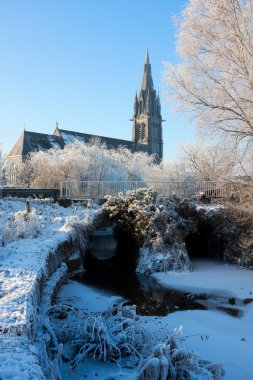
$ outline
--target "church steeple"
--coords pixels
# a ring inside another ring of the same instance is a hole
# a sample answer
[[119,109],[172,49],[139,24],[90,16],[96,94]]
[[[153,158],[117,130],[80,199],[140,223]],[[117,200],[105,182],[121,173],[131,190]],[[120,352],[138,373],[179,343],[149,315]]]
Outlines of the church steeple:
[[146,55],[145,64],[149,64],[149,58],[148,47],[146,50]]
[[160,160],[163,156],[162,126],[161,108],[159,94],[157,95],[154,88],[148,49],[146,51],[145,61],[143,70],[141,90],[140,90],[138,98],[135,94],[134,107],[132,140],[134,145],[133,146],[135,151],[142,150],[147,152],[150,154],[156,154]]
[[141,89],[145,91],[145,90],[149,89],[147,88],[153,89],[153,82],[151,70],[151,65],[149,62],[149,55],[148,50],[147,48],[145,62],[143,72],[142,81],[142,85]]

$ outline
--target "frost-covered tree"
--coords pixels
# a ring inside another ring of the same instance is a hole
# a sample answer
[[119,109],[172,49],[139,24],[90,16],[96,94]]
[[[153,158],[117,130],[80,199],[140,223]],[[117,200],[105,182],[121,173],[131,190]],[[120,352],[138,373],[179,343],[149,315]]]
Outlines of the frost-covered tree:
[[59,157],[60,152],[59,150],[51,149],[52,150],[36,152],[32,154],[30,160],[31,165],[34,169],[37,174],[32,183],[33,187],[46,188],[57,188],[60,180],[63,178],[63,173],[59,170],[60,156]]
[[205,145],[198,143],[191,143],[183,146],[182,151],[185,164],[189,172],[191,172],[196,179],[201,180],[213,181],[216,180],[224,180],[228,181],[233,179],[233,177],[236,172],[238,162],[237,157],[234,151],[225,147],[220,147],[216,145]]
[[19,185],[29,188],[32,184],[37,176],[38,176],[38,171],[37,169],[32,162],[30,155],[25,161],[21,162],[17,165],[17,181]]
[[165,160],[161,162],[159,166],[160,170],[160,179],[162,178],[164,182],[169,181],[184,181],[186,178],[185,164],[183,162],[179,162],[173,161]]
[[113,152],[107,149],[106,144],[97,139],[90,142],[92,143],[86,145],[87,152],[88,166],[86,172],[86,176],[87,180],[99,181],[122,180],[126,180],[126,172],[121,164],[118,164],[114,157]]
[[126,171],[123,166],[115,161],[112,155],[105,145],[96,141],[87,144],[79,142],[66,146],[63,150],[55,149],[33,153],[30,159],[27,163],[32,167],[37,174],[32,180],[33,187],[58,187],[60,182],[66,180],[94,181],[111,180],[126,180],[127,176]]
[[117,150],[113,151],[109,151],[114,161],[122,165],[125,169],[127,173],[126,180],[132,180],[136,181],[145,180],[150,177],[150,172],[152,173],[154,169],[158,167],[155,157],[145,152],[132,152],[124,146],[120,146]]
[[200,130],[213,136],[230,138],[237,143],[251,144],[253,140],[253,19],[253,0],[190,0],[178,18],[177,51],[179,55],[179,62],[175,65],[167,63],[165,69],[165,82],[174,97],[178,102],[180,110],[189,111],[195,115]]
[[61,181],[67,181],[71,180],[78,181],[142,181],[151,186],[156,182],[163,181],[180,181],[184,180],[184,165],[176,162],[164,161],[157,165],[155,157],[144,152],[132,152],[123,146],[117,149],[108,149],[104,143],[98,140],[94,140],[87,143],[77,141],[64,147],[64,149],[53,149],[32,153],[27,159],[18,169],[19,174],[18,176],[19,182],[28,187],[51,188],[58,188]]

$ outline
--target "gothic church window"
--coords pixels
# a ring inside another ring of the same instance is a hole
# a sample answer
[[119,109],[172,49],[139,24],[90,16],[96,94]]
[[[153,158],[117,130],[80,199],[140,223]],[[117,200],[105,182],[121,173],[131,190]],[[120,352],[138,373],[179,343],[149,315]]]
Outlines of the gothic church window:
[[154,125],[152,129],[152,138],[155,142],[155,140],[158,141],[159,139],[159,130],[158,125]]
[[14,165],[11,166],[9,170],[9,182],[11,186],[17,186],[18,184],[18,166],[14,164]]
[[145,124],[139,124],[138,129],[138,135],[139,141],[144,140],[146,136],[146,131]]
[[155,139],[158,140],[159,138],[159,134],[158,127],[156,124],[155,131]]

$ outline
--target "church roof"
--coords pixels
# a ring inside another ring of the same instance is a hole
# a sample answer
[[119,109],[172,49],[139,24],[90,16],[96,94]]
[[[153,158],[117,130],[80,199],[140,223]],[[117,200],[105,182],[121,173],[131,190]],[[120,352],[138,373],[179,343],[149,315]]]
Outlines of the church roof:
[[40,133],[27,131],[23,131],[23,132],[14,146],[8,155],[9,157],[14,156],[21,156],[23,157],[27,155],[32,152],[45,151],[53,148],[58,149],[63,147],[60,140],[58,136]]
[[91,141],[97,138],[106,143],[107,147],[110,148],[116,148],[121,145],[127,146],[130,150],[132,147],[132,141],[113,138],[102,136],[95,135],[84,133],[67,130],[59,129],[57,128],[54,133],[60,136],[61,139],[63,144],[66,145],[71,144],[77,141],[84,142],[86,143]]
[[21,157],[23,160],[29,153],[41,151],[45,151],[51,149],[63,149],[65,145],[68,145],[78,141],[85,143],[87,143],[97,138],[106,144],[108,149],[117,148],[121,145],[123,145],[130,149],[132,148],[132,141],[125,140],[101,136],[92,135],[90,134],[66,130],[56,128],[53,135],[49,134],[40,133],[27,131],[23,131],[16,143],[7,156],[8,158]]

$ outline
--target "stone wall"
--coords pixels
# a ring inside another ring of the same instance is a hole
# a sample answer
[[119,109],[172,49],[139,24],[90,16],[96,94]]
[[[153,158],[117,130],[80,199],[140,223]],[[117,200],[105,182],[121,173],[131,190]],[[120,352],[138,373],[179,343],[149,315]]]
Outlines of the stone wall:
[[[76,247],[76,243],[70,236],[66,236],[66,240],[60,243],[54,251],[49,252],[44,262],[42,261],[40,267],[36,268],[36,274],[32,283],[26,294],[26,299],[24,308],[25,318],[23,324],[13,324],[9,326],[8,330],[2,330],[0,336],[0,349],[2,368],[0,364],[0,379],[11,378],[18,380],[21,375],[23,380],[37,380],[58,379],[57,362],[54,358],[48,356],[48,346],[51,342],[53,334],[47,314],[48,309],[50,308],[55,295],[65,280],[68,272],[67,265],[71,256],[79,253]],[[6,367],[8,362],[8,368]]]

